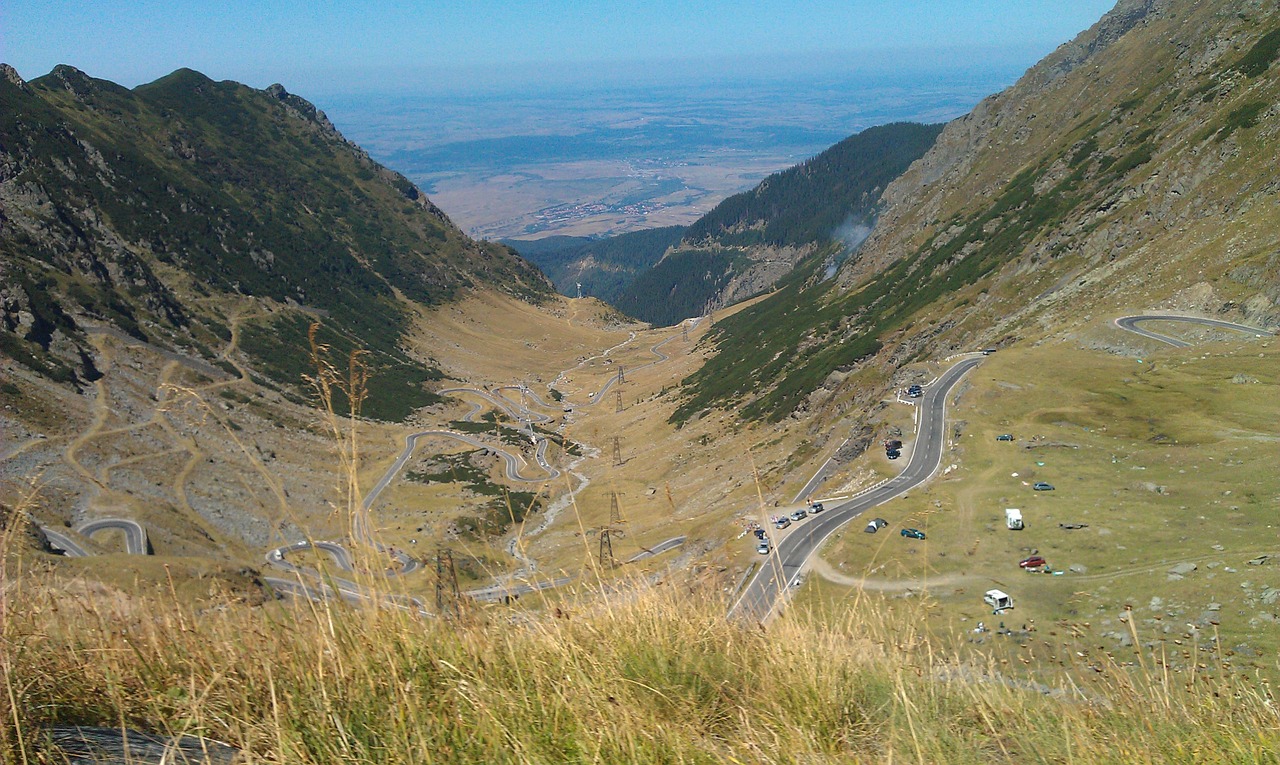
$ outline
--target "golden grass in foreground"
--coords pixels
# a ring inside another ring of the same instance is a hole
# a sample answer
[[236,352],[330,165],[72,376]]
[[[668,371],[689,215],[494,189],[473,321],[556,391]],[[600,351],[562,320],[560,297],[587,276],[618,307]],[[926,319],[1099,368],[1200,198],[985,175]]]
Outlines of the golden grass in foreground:
[[400,611],[305,603],[283,610],[238,608],[197,613],[171,600],[128,599],[81,587],[55,589],[10,578],[4,585],[0,744],[5,762],[40,762],[41,728],[56,724],[122,725],[156,732],[201,734],[242,747],[254,761],[290,763],[709,762],[1182,762],[1274,762],[1280,736],[1270,694],[1232,685],[1230,679],[1189,689],[1134,667],[1102,698],[1083,698],[1064,676],[1058,697],[1018,688],[986,667],[960,664],[913,629],[914,619],[892,622],[864,607],[832,626],[786,616],[765,629],[725,621],[723,603],[695,588],[637,586],[613,604],[563,602],[546,615],[497,610],[473,614],[462,624],[420,618]]

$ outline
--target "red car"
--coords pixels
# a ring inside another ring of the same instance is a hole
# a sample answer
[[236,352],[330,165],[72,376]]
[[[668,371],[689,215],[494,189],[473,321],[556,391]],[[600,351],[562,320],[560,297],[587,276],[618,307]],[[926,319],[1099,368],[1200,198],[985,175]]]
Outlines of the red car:
[[1019,562],[1019,566],[1024,569],[1039,568],[1047,565],[1046,559],[1041,556],[1031,556]]

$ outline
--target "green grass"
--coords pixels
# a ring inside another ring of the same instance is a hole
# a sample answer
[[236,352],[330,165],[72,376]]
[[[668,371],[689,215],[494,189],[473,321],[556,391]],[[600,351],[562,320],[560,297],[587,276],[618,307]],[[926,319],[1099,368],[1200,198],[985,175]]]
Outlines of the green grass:
[[[953,417],[964,422],[959,451],[943,460],[961,465],[947,476],[876,511],[891,522],[890,535],[865,535],[859,527],[843,532],[825,556],[843,572],[903,583],[935,579],[929,628],[950,636],[981,619],[994,623],[980,601],[983,591],[996,586],[1014,595],[1018,607],[1006,617],[1016,626],[1034,619],[1052,646],[1040,646],[1051,661],[1076,649],[1140,660],[1122,642],[1129,629],[1121,619],[1128,605],[1147,660],[1163,650],[1170,668],[1185,673],[1192,661],[1182,655],[1198,633],[1202,648],[1217,634],[1224,654],[1213,666],[1235,674],[1280,674],[1280,649],[1265,592],[1280,587],[1280,561],[1253,567],[1248,560],[1275,549],[1275,501],[1280,495],[1280,481],[1272,467],[1280,457],[1280,443],[1269,423],[1280,421],[1280,390],[1267,371],[1277,364],[1276,351],[1255,341],[1233,341],[1184,351],[1155,349],[1142,361],[1059,346],[1001,352],[976,369]],[[1057,577],[1025,575],[1015,563],[1036,550],[1058,571],[1077,564],[1086,570]],[[1004,529],[1003,508],[1021,507],[1028,528],[1018,533]],[[927,529],[927,544],[911,544],[895,536],[901,525]],[[1185,560],[1199,567],[1182,578],[1170,578],[1170,568]],[[1032,492],[1029,484],[1043,479],[1057,486],[1054,492]],[[995,442],[996,433],[1014,433],[1015,443]],[[852,591],[836,587],[835,601],[845,600]],[[1059,524],[1087,524],[1086,528],[1066,531]]]
[[[463,515],[455,519],[455,525],[465,538],[481,541],[504,534],[515,524],[521,523],[527,516],[542,510],[542,501],[535,492],[514,491],[493,482],[487,471],[474,465],[472,459],[479,451],[472,451],[464,453],[436,455],[432,459],[445,464],[446,468],[434,473],[411,471],[405,474],[406,480],[422,483],[462,483],[467,490],[481,497],[489,497],[469,507],[475,512]],[[475,425],[478,423],[453,423],[453,425]]]

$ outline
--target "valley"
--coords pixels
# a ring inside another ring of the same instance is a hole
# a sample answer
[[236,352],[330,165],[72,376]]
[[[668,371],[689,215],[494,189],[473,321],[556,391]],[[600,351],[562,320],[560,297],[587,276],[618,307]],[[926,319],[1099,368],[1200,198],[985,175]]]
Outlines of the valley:
[[[80,726],[226,744],[250,762],[1272,762],[1280,742],[1273,688],[1280,679],[1279,479],[1280,182],[1280,9],[1234,0],[1121,0],[1111,12],[969,112],[944,123],[877,123],[793,164],[790,147],[827,140],[805,115],[843,116],[821,98],[770,123],[765,95],[601,93],[596,109],[541,123],[542,104],[509,96],[514,122],[480,133],[440,111],[434,144],[400,130],[435,107],[391,98],[367,129],[387,135],[368,150],[339,131],[321,109],[277,84],[261,90],[186,69],[129,89],[63,65],[29,82],[0,65],[0,682],[0,760],[58,762],[52,739]],[[664,170],[781,125],[796,129],[714,170],[760,182],[662,230],[661,205],[702,209],[685,176],[656,174],[616,194],[587,176],[637,168],[620,139]],[[452,171],[477,172],[473,200],[498,199],[484,183],[533,179],[502,228],[535,237],[616,227],[619,238],[483,241],[453,219]],[[566,167],[560,150],[579,143],[589,165]]]

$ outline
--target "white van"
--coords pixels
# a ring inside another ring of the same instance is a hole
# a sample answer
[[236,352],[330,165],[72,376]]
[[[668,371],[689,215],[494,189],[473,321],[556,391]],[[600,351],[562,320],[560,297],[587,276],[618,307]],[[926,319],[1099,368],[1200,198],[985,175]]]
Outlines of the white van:
[[1001,590],[993,589],[986,592],[983,601],[992,608],[994,614],[998,614],[1005,610],[1013,608],[1013,602],[1011,596]]
[[1024,521],[1020,509],[1014,508],[1007,508],[1005,511],[1006,525],[1009,530],[1020,530],[1024,529]]

